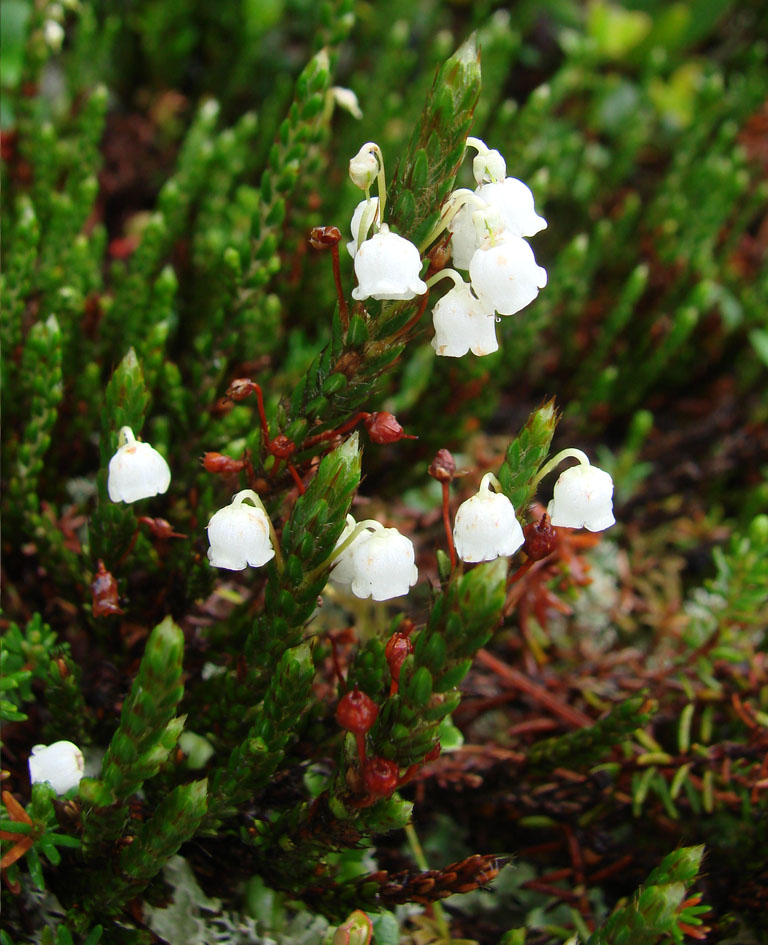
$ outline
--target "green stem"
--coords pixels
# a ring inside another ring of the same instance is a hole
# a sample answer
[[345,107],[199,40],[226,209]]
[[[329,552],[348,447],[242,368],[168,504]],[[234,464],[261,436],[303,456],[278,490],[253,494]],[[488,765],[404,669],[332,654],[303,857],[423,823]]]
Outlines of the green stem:
[[531,489],[534,490],[541,480],[565,458],[577,458],[582,465],[590,466],[589,459],[583,451],[573,448],[568,448],[560,452],[539,469],[531,484]]

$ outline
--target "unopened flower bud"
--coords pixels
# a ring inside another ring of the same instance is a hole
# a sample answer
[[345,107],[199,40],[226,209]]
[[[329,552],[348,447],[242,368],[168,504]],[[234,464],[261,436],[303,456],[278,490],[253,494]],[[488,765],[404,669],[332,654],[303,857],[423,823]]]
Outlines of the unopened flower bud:
[[339,701],[336,711],[336,720],[342,728],[354,734],[363,734],[369,731],[375,721],[379,711],[376,703],[364,692],[356,686],[353,690],[346,693]]
[[385,656],[393,681],[398,682],[402,666],[409,654],[413,653],[413,645],[409,637],[402,633],[396,631],[388,641],[385,648]]
[[427,471],[430,476],[440,482],[450,482],[454,477],[456,470],[456,465],[451,453],[446,449],[439,449]]
[[316,249],[321,250],[328,249],[336,245],[341,241],[342,237],[341,231],[335,226],[322,226],[320,227],[315,227],[311,230],[309,240],[311,246]]
[[388,797],[394,792],[398,785],[399,777],[399,769],[397,763],[391,760],[379,757],[374,757],[367,760],[363,769],[363,785],[368,794],[375,797]]
[[103,560],[99,559],[96,573],[91,583],[92,603],[92,613],[94,617],[99,617],[123,614],[123,610],[119,605],[118,583],[112,574],[105,567]]
[[354,91],[344,87],[335,86],[330,89],[334,101],[337,106],[348,112],[356,119],[362,119],[363,113],[359,105],[358,99]]
[[296,448],[295,443],[283,434],[280,434],[272,440],[270,451],[277,459],[287,459],[294,453]]
[[204,468],[209,472],[222,475],[233,474],[242,471],[246,466],[246,462],[218,452],[206,452],[203,456],[202,460]]
[[349,176],[353,183],[362,190],[368,190],[378,175],[379,169],[379,163],[376,153],[377,146],[371,142],[363,145],[359,151],[349,162]]
[[33,747],[28,761],[31,784],[49,782],[57,794],[63,794],[78,785],[83,776],[84,768],[83,754],[75,744],[69,741],[58,741],[48,746],[38,745]]
[[365,426],[372,441],[378,444],[390,444],[404,438],[416,439],[416,436],[406,434],[394,415],[385,411],[371,413],[365,421]]
[[538,561],[551,554],[555,549],[557,544],[557,530],[552,526],[548,515],[544,513],[539,521],[528,524],[524,529],[525,542],[522,549],[531,560]]
[[254,382],[247,378],[239,378],[232,381],[227,390],[226,395],[229,399],[236,401],[243,400],[252,393],[255,388]]

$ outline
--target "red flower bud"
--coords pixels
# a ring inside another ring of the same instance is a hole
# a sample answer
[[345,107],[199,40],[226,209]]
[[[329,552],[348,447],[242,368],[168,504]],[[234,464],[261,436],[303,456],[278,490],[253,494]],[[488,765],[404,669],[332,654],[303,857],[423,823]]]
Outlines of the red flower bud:
[[388,759],[377,757],[366,760],[363,770],[363,785],[368,794],[375,797],[389,797],[397,788],[399,781],[399,769],[397,763]]
[[330,248],[338,244],[342,240],[342,235],[339,229],[334,226],[322,226],[320,227],[315,227],[311,230],[309,240],[310,244],[313,248],[321,250]]
[[556,548],[558,536],[556,528],[551,525],[548,515],[544,513],[538,522],[528,524],[524,529],[525,541],[522,549],[530,559],[536,561],[540,560],[552,553]]
[[118,593],[118,584],[115,578],[105,567],[103,560],[99,559],[97,571],[91,584],[92,600],[92,612],[94,617],[99,617],[125,613],[119,606]]
[[453,479],[456,469],[456,465],[451,453],[446,449],[439,449],[428,469],[429,475],[440,482],[449,482]]
[[413,645],[408,636],[399,632],[395,632],[386,644],[385,655],[393,681],[398,681],[401,669],[404,662],[408,655],[413,652]]
[[207,452],[203,455],[202,460],[204,467],[208,472],[225,475],[239,472],[245,468],[246,462],[242,460],[237,460],[232,457],[216,452]]
[[238,378],[233,381],[227,390],[226,395],[229,399],[237,401],[243,400],[253,392],[257,385],[248,378]]
[[407,435],[393,414],[383,411],[371,413],[364,422],[367,430],[372,441],[378,444],[387,444],[396,442],[401,439],[406,438],[416,439],[416,435]]
[[154,537],[162,539],[179,538],[187,538],[185,534],[175,532],[172,525],[166,520],[162,518],[153,518],[146,516],[139,516],[138,521],[148,526]]
[[295,443],[283,434],[279,434],[271,442],[270,452],[278,459],[287,459],[294,453],[296,448]]
[[354,734],[362,734],[368,732],[375,722],[379,710],[377,704],[364,692],[356,686],[353,690],[346,693],[339,701],[336,711],[336,720],[342,728]]

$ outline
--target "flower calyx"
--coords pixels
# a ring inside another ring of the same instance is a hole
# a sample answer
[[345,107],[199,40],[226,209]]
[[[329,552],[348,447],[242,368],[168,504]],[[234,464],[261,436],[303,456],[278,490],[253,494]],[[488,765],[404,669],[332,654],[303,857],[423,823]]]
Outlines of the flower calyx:
[[364,422],[368,434],[373,442],[382,445],[393,443],[405,438],[410,439],[417,439],[417,436],[407,434],[394,415],[385,411],[380,411],[369,414]]

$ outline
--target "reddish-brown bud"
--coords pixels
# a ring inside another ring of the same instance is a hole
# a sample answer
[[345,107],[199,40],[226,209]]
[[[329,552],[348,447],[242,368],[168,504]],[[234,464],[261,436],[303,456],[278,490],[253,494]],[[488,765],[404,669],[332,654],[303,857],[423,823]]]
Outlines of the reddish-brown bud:
[[94,617],[99,617],[125,613],[119,605],[118,592],[118,584],[115,578],[105,567],[103,560],[99,559],[97,571],[91,584],[92,600],[92,612]]
[[339,701],[336,711],[336,720],[342,728],[354,734],[363,734],[369,731],[375,721],[379,711],[376,703],[364,692],[356,686],[353,690],[346,693]]
[[227,390],[226,396],[232,400],[239,401],[244,399],[254,391],[257,385],[248,378],[239,378],[232,381]]
[[139,516],[138,521],[148,526],[154,537],[162,539],[179,538],[186,538],[187,535],[175,532],[172,525],[166,520],[162,518],[153,518],[146,516]]
[[336,245],[341,241],[342,237],[341,231],[335,226],[322,226],[320,227],[315,227],[311,230],[309,240],[310,244],[313,248],[321,250],[328,249]]
[[416,436],[406,434],[394,415],[388,412],[383,411],[371,413],[364,421],[365,426],[372,441],[378,444],[390,444],[404,438],[416,439]]
[[552,553],[555,549],[557,544],[557,529],[551,525],[548,514],[544,513],[539,521],[527,525],[524,529],[525,542],[522,549],[530,559],[534,561],[540,560]]
[[279,459],[287,459],[294,453],[296,448],[295,443],[283,434],[279,434],[271,442],[270,452]]
[[224,475],[236,473],[242,471],[246,466],[246,462],[217,452],[206,452],[202,458],[202,462],[207,472]]
[[409,637],[402,633],[396,631],[387,642],[385,650],[385,655],[393,681],[399,681],[399,677],[402,666],[408,655],[413,652],[413,645]]
[[429,475],[440,482],[450,482],[454,477],[456,469],[456,465],[451,453],[446,449],[439,449],[428,469]]
[[399,781],[399,769],[397,763],[388,759],[373,756],[366,761],[363,770],[363,786],[368,794],[375,797],[389,797],[397,788]]

